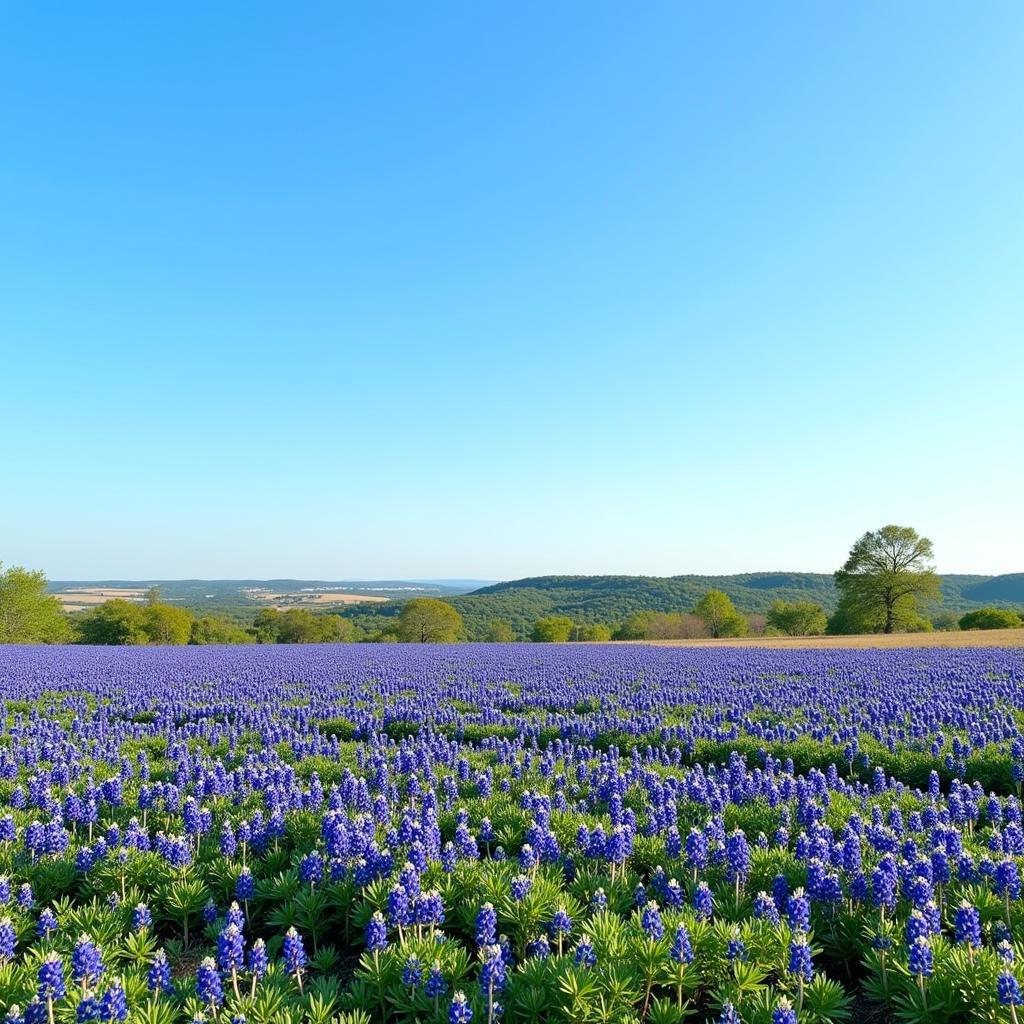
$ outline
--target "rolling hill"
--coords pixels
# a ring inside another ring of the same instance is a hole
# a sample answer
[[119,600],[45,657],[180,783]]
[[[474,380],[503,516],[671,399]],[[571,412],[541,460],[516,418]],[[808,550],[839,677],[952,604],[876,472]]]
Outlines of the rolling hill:
[[[832,574],[774,571],[731,575],[686,575],[670,577],[626,576],[553,576],[533,577],[489,585],[469,593],[445,598],[462,614],[470,638],[484,637],[489,623],[496,618],[507,621],[518,636],[525,637],[536,619],[550,615],[566,615],[579,622],[619,623],[633,612],[649,610],[667,612],[688,611],[709,588],[725,591],[743,612],[766,612],[775,599],[815,601],[831,612],[835,606],[837,597]],[[943,609],[959,613],[988,604],[1024,607],[1024,573],[1009,576],[951,575],[942,577]],[[375,608],[354,606],[343,613],[370,631],[379,630],[400,611],[400,603],[395,602]]]

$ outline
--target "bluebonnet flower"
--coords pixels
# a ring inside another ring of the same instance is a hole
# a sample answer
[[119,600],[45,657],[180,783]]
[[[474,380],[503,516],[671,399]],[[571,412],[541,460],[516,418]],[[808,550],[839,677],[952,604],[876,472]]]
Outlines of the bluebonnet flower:
[[147,986],[149,990],[156,993],[173,991],[170,965],[163,949],[157,951],[151,963],[147,978]]
[[152,914],[148,907],[143,903],[138,903],[132,913],[132,930],[137,931],[146,930],[152,926]]
[[482,961],[480,979],[480,991],[483,996],[490,999],[504,991],[506,980],[506,968],[500,946],[496,945],[485,946],[481,951]]
[[997,994],[999,1003],[1003,1005],[1016,1006],[1024,1005],[1024,994],[1022,994],[1020,985],[1015,976],[1009,972],[1003,972],[997,978]]
[[269,962],[264,939],[256,939],[249,951],[247,967],[253,979],[253,989],[258,980],[263,978],[267,973]]
[[128,1007],[125,992],[120,979],[116,977],[103,994],[100,1004],[100,1019],[107,1024],[124,1021],[128,1013]]
[[45,908],[41,913],[37,924],[36,933],[40,938],[48,939],[52,933],[56,931],[58,927],[58,922],[53,910],[49,908]]
[[695,913],[699,920],[709,920],[713,914],[714,904],[712,892],[706,883],[702,881],[698,883],[694,891],[693,902]]
[[588,938],[584,937],[578,941],[574,954],[574,961],[579,966],[592,967],[596,965],[597,959],[596,953],[592,944]]
[[199,965],[196,976],[196,991],[200,1001],[214,1009],[223,1003],[224,995],[220,977],[215,960],[208,956]]
[[282,951],[288,973],[294,975],[299,982],[301,989],[301,973],[306,964],[307,958],[302,938],[293,926],[285,934]]
[[10,917],[5,917],[0,920],[0,963],[4,963],[9,962],[13,959],[17,942],[17,936]]
[[649,901],[644,908],[641,917],[641,926],[648,937],[659,941],[664,935],[664,926],[660,914],[658,904],[653,901]]
[[528,876],[520,875],[512,879],[511,884],[511,892],[513,899],[517,902],[521,902],[529,892],[532,885],[532,881]]
[[423,978],[425,971],[424,967],[417,957],[413,955],[407,958],[404,964],[402,974],[402,983],[406,986],[414,989],[423,983]]
[[435,961],[429,973],[424,989],[425,994],[428,998],[437,999],[445,995],[448,989],[448,985],[444,977],[439,960]]
[[26,882],[20,886],[16,897],[16,904],[19,909],[26,912],[32,909],[34,902],[34,897],[32,888],[30,884]]
[[40,1000],[60,1001],[66,994],[66,985],[64,976],[63,961],[56,953],[49,953],[43,961],[38,970],[38,996]]
[[75,1016],[76,1024],[87,1024],[100,1019],[100,1000],[94,995],[88,992],[78,1002]]
[[954,923],[954,931],[957,942],[963,943],[975,948],[981,948],[981,925],[979,911],[966,901],[962,901],[955,914]]
[[226,973],[242,970],[244,965],[244,941],[240,929],[234,924],[230,924],[217,935],[217,962],[220,969]]
[[72,954],[71,963],[73,981],[87,987],[95,987],[102,976],[104,969],[101,949],[87,936],[83,935],[79,939]]
[[736,829],[726,838],[725,851],[727,868],[726,869],[727,878],[734,883],[738,892],[750,870],[750,851],[745,834],[740,829]]
[[716,1024],[742,1024],[741,1019],[733,1003],[727,1001],[723,1004],[722,1009]]
[[373,953],[384,949],[388,946],[387,931],[387,926],[383,916],[378,910],[372,916],[367,924],[365,936],[367,949]]
[[908,953],[908,965],[911,972],[919,977],[930,977],[933,969],[933,954],[930,946],[926,938],[919,935],[910,945]]
[[746,961],[746,948],[744,943],[739,934],[739,929],[734,927],[732,934],[727,943],[726,956],[730,963]]
[[777,1006],[772,1015],[772,1024],[798,1024],[798,1019],[796,1013],[788,999],[782,997],[777,1004]]
[[477,946],[482,947],[493,945],[496,941],[497,923],[497,915],[493,905],[488,902],[482,906],[476,917],[475,926],[475,935]]
[[240,872],[236,880],[235,893],[235,898],[243,902],[254,898],[255,894],[255,881],[251,871],[248,867],[244,867]]
[[768,893],[762,891],[758,893],[753,902],[753,913],[755,918],[766,920],[773,925],[778,925],[780,922],[780,917],[778,909],[773,899]]
[[790,941],[788,969],[790,973],[801,978],[809,983],[813,977],[813,968],[811,950],[805,939],[800,938]]
[[552,920],[550,928],[552,934],[559,936],[569,933],[572,928],[571,920],[565,909],[560,907],[555,913]]
[[450,1024],[468,1024],[473,1018],[473,1012],[464,993],[459,991],[454,994],[449,1010],[448,1019]]
[[693,962],[694,955],[690,937],[688,932],[684,924],[678,924],[670,954],[673,960],[681,964],[688,964]]
[[803,889],[797,888],[788,899],[786,909],[786,915],[791,929],[796,932],[808,932],[810,927],[810,904],[804,893]]

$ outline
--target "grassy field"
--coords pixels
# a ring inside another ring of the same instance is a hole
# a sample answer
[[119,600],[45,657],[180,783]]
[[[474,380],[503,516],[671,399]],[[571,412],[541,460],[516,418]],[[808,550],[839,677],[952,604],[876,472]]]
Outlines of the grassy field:
[[641,641],[658,646],[715,647],[812,648],[928,648],[944,647],[955,648],[978,647],[1024,647],[1024,629],[1003,629],[883,635],[879,634],[836,636],[790,637],[760,637],[651,641]]

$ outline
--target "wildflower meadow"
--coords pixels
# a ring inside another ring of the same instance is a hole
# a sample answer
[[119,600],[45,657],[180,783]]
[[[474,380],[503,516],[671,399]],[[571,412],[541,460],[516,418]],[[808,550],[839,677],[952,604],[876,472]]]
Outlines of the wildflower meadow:
[[672,1022],[1016,1021],[1022,1005],[1024,705],[1024,655],[1010,650],[783,650],[496,644],[166,648],[8,647],[0,657],[0,1018],[7,1024],[238,1022],[265,1024]]

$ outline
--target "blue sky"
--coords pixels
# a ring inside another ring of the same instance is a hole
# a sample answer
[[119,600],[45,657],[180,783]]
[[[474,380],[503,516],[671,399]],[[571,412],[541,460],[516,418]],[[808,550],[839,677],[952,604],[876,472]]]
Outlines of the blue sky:
[[1024,485],[1024,8],[1019,3],[707,4],[245,4],[8,6],[0,35],[0,345],[4,419],[0,560],[44,568],[52,577],[512,577],[553,572],[686,573],[782,568],[832,571],[860,532],[895,520],[932,536],[943,571],[1024,571]]

